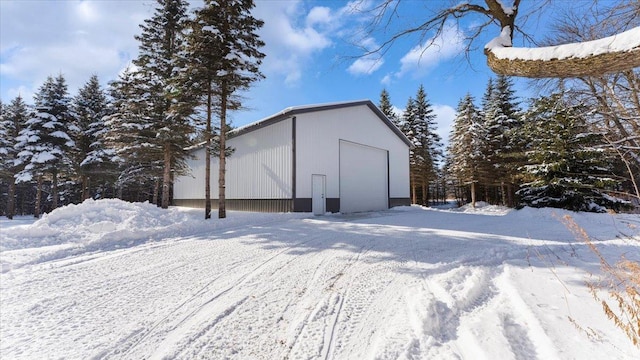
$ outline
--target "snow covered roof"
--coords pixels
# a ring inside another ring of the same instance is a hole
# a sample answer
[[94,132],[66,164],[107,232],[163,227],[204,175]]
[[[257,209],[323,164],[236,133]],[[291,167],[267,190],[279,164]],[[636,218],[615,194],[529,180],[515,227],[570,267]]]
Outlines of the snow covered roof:
[[[364,105],[368,107],[405,143],[411,147],[411,143],[408,139],[382,112],[371,100],[357,100],[355,101],[333,102],[329,103],[315,104],[296,106],[286,108],[279,112],[255,122],[232,130],[228,132],[228,137],[232,138],[273,124],[300,114],[314,112],[344,108]],[[191,148],[201,148],[205,143],[201,143]]]
[[229,137],[237,136],[272,124],[293,116],[304,113],[338,109],[342,108],[366,105],[404,142],[411,147],[411,143],[407,138],[382,112],[371,100],[358,100],[356,101],[348,101],[306,105],[289,107],[277,113],[253,123],[233,130],[229,132]]

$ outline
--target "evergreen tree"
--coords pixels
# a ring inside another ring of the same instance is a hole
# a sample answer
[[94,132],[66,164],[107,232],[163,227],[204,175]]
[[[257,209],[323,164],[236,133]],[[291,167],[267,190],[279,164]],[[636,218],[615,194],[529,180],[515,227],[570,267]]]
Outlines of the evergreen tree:
[[475,106],[473,97],[468,93],[460,101],[458,105],[450,137],[449,146],[449,170],[459,182],[470,186],[471,203],[474,208],[477,197],[477,185],[481,178],[481,169],[483,162],[483,157],[482,150],[484,143],[484,131],[479,109]]
[[491,178],[487,179],[489,183],[500,184],[501,202],[506,205],[514,205],[513,194],[513,184],[517,175],[517,165],[515,160],[519,151],[518,147],[519,133],[521,126],[519,119],[519,110],[510,79],[505,76],[499,76],[494,86],[491,81],[483,98],[483,104],[484,126],[486,130],[487,138],[484,152],[485,158],[492,169],[486,171],[486,174],[495,174]]
[[138,75],[145,81],[135,82],[135,86],[142,87],[142,92],[147,102],[149,112],[147,113],[153,125],[149,130],[155,133],[155,137],[151,139],[155,147],[161,148],[163,165],[162,182],[162,208],[167,208],[169,204],[170,191],[173,175],[183,174],[186,170],[186,159],[188,155],[184,149],[190,145],[190,140],[194,130],[189,118],[193,111],[187,98],[189,93],[180,83],[182,78],[181,73],[184,69],[183,61],[187,58],[185,44],[184,34],[188,19],[187,14],[188,3],[183,0],[157,0],[157,6],[153,16],[142,23],[142,34],[135,37],[140,43],[138,58],[133,62],[138,68]]
[[391,103],[389,94],[387,90],[383,89],[381,92],[380,97],[379,105],[378,105],[380,109],[386,117],[390,120],[400,129],[402,127],[400,119],[395,112]]
[[51,188],[52,208],[55,209],[58,205],[58,177],[71,170],[69,156],[69,149],[75,145],[69,134],[73,128],[71,123],[70,100],[68,95],[66,81],[61,74],[57,78],[48,77],[34,97],[36,110],[35,114],[27,121],[27,127],[21,131],[17,139],[22,150],[19,156],[24,168],[18,176],[17,181],[28,181],[36,177],[38,184],[35,216],[39,218],[40,212],[43,176],[51,175]]
[[420,127],[420,123],[417,121],[415,100],[411,97],[409,97],[402,118],[402,127],[401,129],[412,145],[409,155],[410,176],[411,198],[412,204],[417,204],[417,191],[418,175],[420,171],[420,156],[415,150],[420,148],[422,146],[420,134],[422,130]]
[[82,188],[80,199],[84,200],[92,197],[91,193],[91,179],[103,182],[108,174],[114,171],[111,161],[114,152],[106,148],[101,136],[106,132],[104,118],[107,114],[108,106],[106,95],[100,86],[97,75],[93,75],[89,80],[79,91],[72,104],[74,115],[75,132],[71,133],[76,145],[73,154],[73,165],[81,179]]
[[613,158],[602,149],[603,140],[600,133],[594,133],[589,130],[584,111],[580,106],[570,106],[565,102],[560,94],[554,94],[548,97],[543,97],[537,100],[527,114],[527,128],[529,144],[526,152],[529,163],[525,168],[530,181],[517,192],[521,197],[521,204],[534,207],[556,207],[579,211],[604,211],[606,207],[617,209],[622,204],[604,193],[605,189],[613,189],[617,184],[612,172]]
[[426,96],[423,85],[420,85],[416,95],[415,104],[415,116],[417,136],[419,138],[418,147],[413,151],[417,155],[418,177],[422,187],[422,204],[427,206],[428,200],[428,191],[430,183],[437,180],[440,162],[442,158],[442,145],[441,138],[436,131],[436,116],[433,111],[432,107]]
[[152,201],[157,205],[159,185],[163,172],[163,148],[156,142],[155,119],[149,115],[152,111],[152,103],[146,99],[144,87],[138,83],[144,82],[144,78],[131,67],[123,72],[116,81],[111,82],[109,90],[112,101],[110,113],[105,119],[106,132],[101,136],[107,148],[114,154],[111,160],[119,169],[119,174],[116,184],[121,194],[125,188],[146,187],[153,188],[147,193],[152,194]]
[[[206,101],[207,119],[205,157],[206,167],[205,192],[209,195],[209,173],[211,129],[211,116],[217,110],[220,122],[219,149],[226,149],[227,111],[239,108],[241,104],[236,96],[237,92],[247,89],[251,83],[264,77],[258,69],[265,55],[259,50],[264,44],[256,33],[264,23],[250,15],[255,3],[251,0],[205,0],[204,7],[196,11],[188,48],[189,60],[189,70],[191,81],[203,92],[199,94]],[[219,181],[218,218],[226,218],[225,193],[226,151],[219,151]],[[210,196],[206,200],[205,218],[210,218]]]
[[15,213],[16,187],[16,181],[15,176],[23,169],[19,164],[19,154],[21,150],[18,144],[18,137],[21,131],[26,128],[26,124],[29,114],[29,110],[20,95],[13,99],[9,105],[0,105],[1,112],[0,129],[0,174],[4,182],[7,182],[7,199],[5,213],[8,218],[12,219]]

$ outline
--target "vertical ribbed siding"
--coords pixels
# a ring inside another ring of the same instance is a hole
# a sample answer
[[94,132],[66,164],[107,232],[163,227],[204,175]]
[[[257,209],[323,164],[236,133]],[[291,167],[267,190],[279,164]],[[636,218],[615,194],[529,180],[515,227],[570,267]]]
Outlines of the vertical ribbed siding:
[[226,183],[227,189],[227,199],[292,199],[292,142],[291,133],[292,119],[287,119],[274,124],[239,136],[229,140],[229,145],[235,149],[234,153],[230,156],[228,162]]

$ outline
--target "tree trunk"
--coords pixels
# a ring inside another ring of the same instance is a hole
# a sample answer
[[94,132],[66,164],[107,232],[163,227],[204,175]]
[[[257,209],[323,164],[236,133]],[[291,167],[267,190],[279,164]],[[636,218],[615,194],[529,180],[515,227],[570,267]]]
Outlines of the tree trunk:
[[160,185],[159,180],[157,177],[154,180],[153,191],[152,189],[153,193],[152,203],[155,205],[159,205],[159,201],[158,197]]
[[513,184],[509,183],[507,185],[507,192],[508,202],[508,206],[512,208],[515,207],[514,194],[513,188]]
[[6,213],[6,215],[8,219],[13,219],[13,217],[15,213],[15,179],[12,175],[9,180],[8,189],[7,215]]
[[40,217],[40,212],[42,193],[42,176],[38,175],[37,181],[36,198],[34,210],[34,215],[35,219]]
[[212,95],[211,84],[209,84],[207,94],[207,116],[206,120],[205,141],[205,219],[211,219],[211,204],[210,183],[211,161],[211,156],[210,152],[211,144],[211,127],[212,105]]
[[52,209],[56,209],[58,206],[58,175],[57,170],[58,169],[54,168],[52,174]]
[[171,143],[167,141],[164,145],[164,167],[163,171],[162,194],[161,206],[163,209],[167,209],[169,205],[170,192],[171,176]]
[[476,184],[477,183],[473,182],[471,184],[471,203],[473,208],[477,207],[476,206]]
[[90,198],[91,198],[90,191],[90,177],[86,175],[82,175],[82,195],[81,200],[84,201]]
[[227,96],[226,84],[223,84],[223,87],[221,97],[220,120],[219,152],[219,181],[218,204],[218,218],[226,218],[225,184],[226,162],[226,118]]
[[425,181],[423,181],[421,185],[422,187],[422,205],[424,206],[428,206],[428,183]]
[[414,180],[412,176],[411,179],[411,188],[412,204],[417,204],[417,198],[416,189],[415,178]]

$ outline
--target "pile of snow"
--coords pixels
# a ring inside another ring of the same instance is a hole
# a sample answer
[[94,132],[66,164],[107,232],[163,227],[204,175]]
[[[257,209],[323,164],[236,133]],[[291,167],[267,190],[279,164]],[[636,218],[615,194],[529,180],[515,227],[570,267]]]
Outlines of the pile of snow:
[[486,202],[482,201],[477,201],[474,208],[471,204],[467,204],[453,210],[466,213],[481,213],[485,215],[494,215],[501,216],[507,214],[513,210],[504,206],[496,205],[492,205]]
[[152,239],[158,234],[165,236],[181,228],[189,219],[186,213],[173,209],[165,210],[148,203],[130,203],[114,199],[94,200],[90,199],[80,204],[62,207],[44,215],[32,225],[11,227],[2,233],[3,237],[0,243],[0,250],[8,250],[30,248],[66,244],[74,244],[96,248],[116,248],[120,246],[131,246],[133,243]]
[[[223,220],[213,219],[208,221],[204,220],[204,209],[175,208],[163,209],[149,203],[131,203],[116,199],[105,199],[97,200],[89,199],[80,204],[65,206],[43,215],[41,219],[29,224],[13,225],[11,220],[2,223],[3,230],[0,235],[0,244],[2,272],[27,264],[53,260],[83,253],[112,250],[131,247],[149,242],[160,241],[235,226],[246,221],[246,215],[233,216]],[[253,220],[258,222],[273,221],[275,214],[254,214]],[[288,216],[297,216],[301,214],[289,214]],[[9,253],[8,250],[22,250]]]

